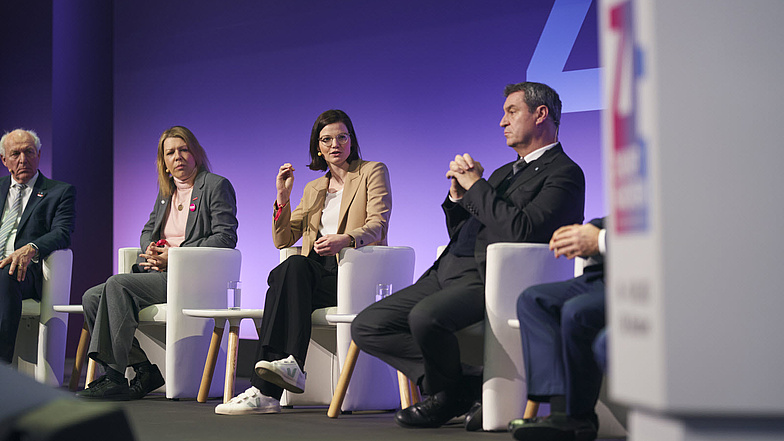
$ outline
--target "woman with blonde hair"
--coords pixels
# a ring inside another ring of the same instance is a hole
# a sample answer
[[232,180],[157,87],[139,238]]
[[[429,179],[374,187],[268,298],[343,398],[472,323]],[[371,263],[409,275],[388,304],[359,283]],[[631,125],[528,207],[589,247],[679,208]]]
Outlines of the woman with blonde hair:
[[[92,337],[87,355],[104,367],[105,374],[90,384],[88,388],[77,393],[79,397],[112,400],[140,399],[165,383],[157,366],[150,363],[134,336],[138,323],[138,312],[149,305],[166,302],[168,251],[170,247],[208,247],[235,248],[237,240],[236,197],[233,187],[227,179],[210,172],[206,153],[191,131],[181,126],[175,126],[163,132],[158,143],[157,165],[159,192],[148,221],[142,229],[140,243],[143,250],[132,273],[111,276],[105,283],[87,290],[82,299],[85,317]],[[124,375],[127,366],[132,366],[137,374],[129,385]]]

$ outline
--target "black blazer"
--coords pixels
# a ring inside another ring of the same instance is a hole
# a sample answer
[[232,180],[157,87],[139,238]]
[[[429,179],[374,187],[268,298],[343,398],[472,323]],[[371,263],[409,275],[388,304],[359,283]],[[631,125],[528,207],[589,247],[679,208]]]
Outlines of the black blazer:
[[584,217],[585,181],[581,168],[568,157],[559,143],[525,167],[501,196],[495,190],[512,171],[513,161],[494,171],[488,180],[480,179],[469,189],[458,203],[451,202],[448,197],[442,206],[446,215],[447,226],[450,237],[450,246],[465,221],[473,214],[482,224],[477,234],[474,255],[483,280],[485,276],[486,250],[488,245],[497,242],[521,242],[548,243],[554,231],[564,225],[582,223]]
[[[604,256],[600,254],[594,256],[590,256],[587,261],[586,265],[583,269],[583,273],[592,279],[599,278],[604,278]],[[600,229],[605,229],[605,222],[606,218],[597,218],[591,220],[589,223]]]
[[[42,280],[42,261],[55,250],[67,248],[71,243],[71,234],[74,230],[75,216],[75,205],[76,189],[70,184],[48,179],[40,171],[27,204],[22,214],[15,239],[14,248],[17,249],[31,242],[39,248],[39,263],[32,262],[28,268],[28,273],[32,272],[35,278],[35,289],[40,299]],[[0,178],[0,210],[4,210],[11,182],[11,176]]]
[[[188,214],[186,225],[185,238],[180,247],[203,247],[236,248],[238,221],[236,217],[237,208],[235,191],[228,179],[202,170],[196,177],[191,197],[191,202],[193,209]],[[140,239],[141,248],[144,252],[150,243],[159,240],[162,230],[171,202],[171,197],[165,197],[159,192],[149,219],[143,228]]]

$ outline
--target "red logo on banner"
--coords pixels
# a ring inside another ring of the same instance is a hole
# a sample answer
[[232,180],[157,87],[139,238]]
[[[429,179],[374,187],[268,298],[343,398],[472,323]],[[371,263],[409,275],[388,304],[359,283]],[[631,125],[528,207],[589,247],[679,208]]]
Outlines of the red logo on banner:
[[626,1],[610,9],[610,29],[618,34],[618,45],[613,72],[611,101],[609,110],[612,116],[612,129],[613,161],[611,182],[616,233],[630,233],[647,231],[649,224],[649,197],[646,147],[638,132],[637,121],[637,81],[643,73],[641,53],[634,43],[634,33],[631,1]]

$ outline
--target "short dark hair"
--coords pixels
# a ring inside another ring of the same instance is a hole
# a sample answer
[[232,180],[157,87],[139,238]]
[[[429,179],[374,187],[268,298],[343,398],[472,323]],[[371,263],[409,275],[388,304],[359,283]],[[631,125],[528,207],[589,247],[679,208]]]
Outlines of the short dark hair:
[[507,97],[513,93],[521,91],[524,92],[524,100],[529,109],[529,113],[533,113],[538,106],[544,105],[548,108],[549,114],[552,118],[557,128],[560,124],[562,104],[557,92],[549,86],[541,83],[531,82],[524,82],[520,83],[507,85],[504,90],[504,96]]
[[320,151],[319,146],[319,140],[320,134],[324,127],[330,124],[342,122],[346,127],[349,133],[351,141],[351,150],[346,162],[351,162],[361,157],[360,148],[354,128],[350,118],[343,110],[333,109],[321,113],[317,118],[313,126],[310,139],[310,147],[309,152],[311,159],[311,163],[307,166],[312,170],[318,170],[322,171],[327,170],[327,162],[323,157],[318,155]]

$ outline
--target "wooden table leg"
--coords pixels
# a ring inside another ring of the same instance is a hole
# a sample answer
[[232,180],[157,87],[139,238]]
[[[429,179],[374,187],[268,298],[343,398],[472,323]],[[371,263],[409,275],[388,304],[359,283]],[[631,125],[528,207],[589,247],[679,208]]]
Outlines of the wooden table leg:
[[78,385],[81,378],[82,371],[89,346],[90,335],[86,321],[84,323],[81,332],[74,363],[69,383],[69,390],[74,391],[78,390]]
[[359,352],[357,345],[352,340],[349,347],[345,361],[338,380],[337,386],[329,407],[327,415],[331,418],[337,418],[340,413],[341,409],[353,371],[355,367]]
[[216,323],[213,332],[210,345],[205,363],[203,374],[197,398],[197,402],[201,403],[205,403],[207,400],[213,377],[222,337],[223,336],[224,328],[218,326],[218,321],[216,318]]
[[223,402],[226,403],[234,397],[234,387],[236,371],[236,365],[238,346],[239,323],[230,323],[234,320],[230,320],[229,338],[226,365],[226,374],[224,392]]

